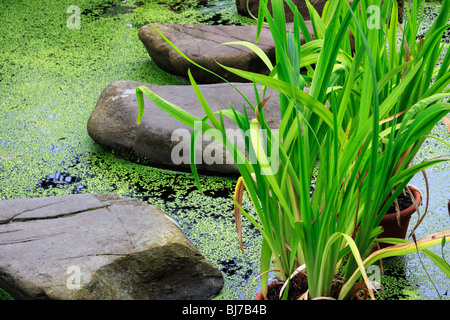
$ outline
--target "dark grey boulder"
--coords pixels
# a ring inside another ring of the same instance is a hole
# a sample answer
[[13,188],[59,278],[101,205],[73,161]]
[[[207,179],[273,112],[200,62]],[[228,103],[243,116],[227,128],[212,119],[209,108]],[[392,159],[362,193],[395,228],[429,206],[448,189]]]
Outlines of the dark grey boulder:
[[127,198],[111,194],[78,194],[53,197],[6,200],[0,201],[0,286],[17,299],[53,299],[58,300],[99,299],[130,299],[134,300],[155,299],[211,299],[219,293],[223,285],[223,278],[221,272],[204,258],[178,227],[175,221],[162,211],[136,199]]
[[[129,160],[156,167],[180,171],[191,171],[189,155],[189,148],[192,129],[170,116],[155,105],[144,95],[145,111],[141,124],[137,126],[138,106],[135,91],[136,87],[144,85],[165,99],[200,118],[204,117],[205,113],[192,87],[188,85],[172,86],[161,86],[132,81],[115,81],[105,88],[101,94],[87,124],[87,130],[92,139],[99,144],[112,150],[117,154]],[[213,140],[208,140],[209,136],[205,135],[199,141],[196,148],[197,162],[197,169],[200,173],[212,175],[238,175],[237,167],[223,147]],[[230,108],[230,103],[242,114],[244,102],[250,119],[255,118],[255,114],[244,99],[233,87],[225,83],[206,85],[199,85],[200,90],[213,111]],[[265,96],[270,96],[264,108],[264,114],[271,128],[275,129],[279,128],[280,120],[279,99],[278,92],[268,88]],[[256,104],[253,84],[247,83],[233,83],[253,104]],[[224,115],[225,128],[232,130],[237,129],[236,124]],[[235,143],[242,147],[240,151],[245,151],[241,134],[236,130]]]
[[[256,25],[242,26],[210,25],[178,24],[155,24],[159,31],[179,49],[185,55],[198,64],[232,82],[246,82],[248,81],[231,73],[224,69],[218,63],[230,67],[262,74],[268,74],[269,70],[260,58],[250,49],[241,45],[222,45],[222,43],[237,41],[247,41],[255,44],[256,32]],[[220,78],[195,66],[184,58],[169,45],[151,25],[145,25],[139,31],[138,35],[153,61],[162,69],[171,74],[186,78],[188,77],[189,68],[197,83],[213,83],[224,82]],[[275,50],[272,36],[268,27],[264,26],[257,44],[266,54],[273,63],[275,62]],[[313,29],[310,21],[305,21],[312,35]],[[292,24],[288,24],[287,28],[292,30]]]
[[[256,17],[258,16],[259,4],[259,0],[236,0],[236,5],[238,13],[245,16],[250,16],[252,15]],[[305,0],[293,0],[293,2],[296,6],[302,16],[304,20],[310,20],[310,16],[308,8]],[[323,9],[327,0],[310,0],[310,2],[316,10],[320,16],[322,15]],[[294,15],[292,11],[286,3],[284,3],[285,13],[287,22],[292,22],[294,19]],[[271,1],[269,0],[268,7],[270,12],[272,12]]]

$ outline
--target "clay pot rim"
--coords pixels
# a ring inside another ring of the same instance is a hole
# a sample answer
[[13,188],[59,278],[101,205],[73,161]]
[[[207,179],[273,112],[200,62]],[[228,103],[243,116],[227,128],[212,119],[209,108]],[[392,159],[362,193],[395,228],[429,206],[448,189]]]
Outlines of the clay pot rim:
[[[407,187],[409,188],[413,195],[418,206],[419,205],[420,205],[422,198],[419,190],[413,186],[409,185]],[[400,211],[400,216],[404,216],[411,215],[416,211],[414,204],[411,205],[411,206]],[[383,218],[383,220],[388,219],[386,220],[392,219],[396,219],[397,215],[396,211],[393,213],[385,214]]]
[[[263,294],[262,290],[260,290],[256,296],[255,299],[257,301],[261,300],[265,300]],[[274,281],[268,284],[268,290],[272,289],[273,288],[280,284],[278,281]],[[351,300],[363,300],[359,295],[355,295],[354,299]]]
[[[265,300],[264,297],[262,290],[260,290],[257,295],[256,294],[255,300]],[[279,283],[276,281],[274,281],[268,284],[268,291],[273,288],[277,286]]]
[[[419,205],[421,204],[422,198],[420,191],[415,187],[410,185],[406,186],[409,188],[413,195],[418,206]],[[414,204],[409,207],[400,211],[400,216],[405,216],[412,215],[416,210]],[[383,220],[385,220],[396,219],[397,215],[396,211],[395,213],[386,214],[383,218]],[[259,291],[255,298],[255,300],[264,300],[264,297],[262,291],[263,290]],[[268,290],[269,290],[279,284],[278,283],[277,281],[274,281],[268,284]],[[450,210],[450,203],[449,205],[449,212]],[[361,299],[355,298],[359,301]]]

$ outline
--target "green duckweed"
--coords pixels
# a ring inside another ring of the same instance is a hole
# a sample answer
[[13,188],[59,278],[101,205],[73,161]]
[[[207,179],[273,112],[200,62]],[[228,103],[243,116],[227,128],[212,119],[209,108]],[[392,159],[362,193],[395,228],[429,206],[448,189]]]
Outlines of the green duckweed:
[[[203,196],[197,189],[191,174],[153,168],[119,159],[111,152],[94,143],[86,132],[86,123],[102,90],[110,83],[117,80],[132,80],[165,85],[186,84],[179,79],[160,70],[151,60],[137,36],[138,26],[147,22],[184,23],[211,23],[193,5],[179,12],[169,11],[166,4],[157,4],[157,0],[145,1],[138,7],[131,2],[109,1],[108,6],[133,6],[135,10],[126,14],[111,14],[103,0],[80,0],[75,3],[81,10],[80,29],[69,29],[66,23],[69,16],[67,9],[74,2],[49,0],[33,1],[18,0],[1,3],[0,8],[0,162],[0,199],[10,199],[51,196],[75,193],[115,193],[138,198],[166,211],[176,219],[187,236],[199,249],[203,255],[224,273],[225,286],[217,299],[246,299],[249,286],[258,274],[261,236],[244,218],[243,223],[244,256],[239,248],[234,221],[233,202],[229,194],[234,189],[235,179],[218,177],[201,177]],[[386,276],[386,285],[393,293],[387,297],[400,296],[404,298],[438,298],[413,253],[402,260],[405,267],[404,278]],[[429,211],[430,221],[415,233],[423,234],[449,226],[448,215],[443,211],[446,198],[450,193],[450,168],[437,166],[430,183],[444,189],[433,189]],[[255,23],[250,19],[238,16],[235,9],[231,7],[223,10],[217,21],[238,24]],[[426,144],[418,157],[426,158],[443,152],[442,145]],[[448,279],[436,278],[442,298],[449,298],[444,289],[450,287]],[[70,177],[73,183],[58,183],[54,178],[58,173]],[[256,281],[249,293],[250,300],[255,296],[258,286]],[[243,207],[251,212],[252,205],[245,195]],[[436,127],[437,134],[445,135],[443,128]],[[420,177],[414,183],[424,190]],[[0,290],[0,300],[10,297]],[[431,263],[424,258],[429,269]],[[440,272],[429,272],[436,276]],[[445,253],[450,257],[447,246]]]

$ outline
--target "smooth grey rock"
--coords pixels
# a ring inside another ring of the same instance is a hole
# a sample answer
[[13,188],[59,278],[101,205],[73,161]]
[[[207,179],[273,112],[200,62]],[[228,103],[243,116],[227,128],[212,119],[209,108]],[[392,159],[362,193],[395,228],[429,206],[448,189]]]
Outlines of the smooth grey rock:
[[[256,34],[256,25],[240,26],[183,24],[154,24],[161,33],[169,40],[185,55],[198,64],[232,82],[248,82],[221,67],[218,63],[230,67],[262,74],[268,74],[269,70],[259,57],[250,49],[241,45],[221,45],[224,43],[234,41],[247,41],[255,44]],[[187,78],[189,68],[197,83],[213,83],[224,82],[220,78],[195,66],[184,58],[169,45],[151,25],[146,25],[140,28],[138,35],[153,61],[162,69],[171,74]],[[273,38],[268,27],[264,26],[258,41],[257,46],[265,52],[274,65],[275,59],[275,50]],[[310,34],[314,34],[310,21],[306,21]],[[287,30],[292,29],[292,24],[287,24]]]
[[[250,13],[256,17],[258,16],[259,4],[259,0],[236,0],[236,5],[238,13],[245,16],[251,16]],[[308,8],[305,0],[293,0],[293,2],[296,6],[302,16],[304,20],[310,20],[310,16]],[[322,15],[323,9],[327,0],[310,0],[310,2],[317,11],[319,15]],[[291,23],[294,19],[294,15],[292,11],[286,3],[284,3],[286,21]],[[269,11],[272,13],[271,1],[269,0],[268,5]]]
[[178,227],[173,219],[163,212],[144,202],[111,194],[77,194],[53,197],[6,200],[0,201],[0,286],[17,299],[100,299],[209,299],[217,295],[223,285],[223,278],[221,272],[204,258]]
[[[252,15],[256,17],[258,16],[259,4],[259,0],[236,0],[236,6],[238,13],[244,16],[250,16]],[[304,20],[310,20],[310,16],[308,8],[305,0],[293,0],[293,2],[296,6],[302,16]],[[328,0],[310,0],[310,2],[316,10],[319,15],[321,16],[325,5]],[[286,20],[288,22],[292,22],[294,19],[294,15],[285,1],[284,5]],[[398,6],[398,14],[399,22],[402,22],[403,17],[404,5],[405,0],[397,0]],[[271,1],[269,0],[268,5],[269,11],[272,13]],[[350,5],[354,0],[349,0]]]
[[[188,151],[192,129],[169,115],[156,106],[144,94],[145,110],[141,124],[137,127],[138,105],[135,93],[135,88],[142,85],[146,86],[163,98],[200,118],[204,117],[205,113],[192,87],[187,85],[175,86],[161,86],[132,81],[115,81],[104,89],[87,123],[87,130],[92,139],[99,144],[130,160],[157,167],[180,171],[191,171]],[[201,173],[213,175],[238,175],[238,170],[233,161],[228,161],[231,155],[226,153],[223,147],[213,140],[206,140],[210,136],[204,135],[204,139],[200,139],[196,149],[197,161],[197,170]],[[230,103],[242,114],[244,102],[250,119],[255,118],[255,114],[241,95],[228,84],[199,85],[200,90],[213,111],[230,108]],[[269,126],[273,129],[279,128],[280,121],[279,98],[278,92],[268,88],[265,95],[270,97],[264,108],[264,113]],[[253,84],[247,83],[233,83],[253,104],[256,104]],[[219,160],[213,163],[207,162],[207,157],[212,149],[221,150],[222,154],[215,155]],[[225,127],[230,130],[237,129],[237,125],[224,115]],[[235,141],[241,147],[241,151],[245,151],[242,138],[238,131]],[[185,163],[177,163],[180,158],[179,154],[185,157]],[[176,154],[177,161],[173,161],[173,153]],[[184,148],[185,153],[176,151]]]

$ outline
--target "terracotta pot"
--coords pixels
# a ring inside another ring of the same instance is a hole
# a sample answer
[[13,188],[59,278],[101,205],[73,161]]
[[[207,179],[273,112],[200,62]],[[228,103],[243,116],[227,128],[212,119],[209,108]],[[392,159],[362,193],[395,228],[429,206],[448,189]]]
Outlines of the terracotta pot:
[[[398,238],[405,239],[408,228],[409,222],[412,215],[416,210],[414,204],[409,207],[401,211],[400,212],[400,226],[398,225],[397,220],[397,213],[386,214],[383,218],[380,224],[384,230],[383,233],[378,236],[378,238]],[[417,204],[420,205],[422,199],[419,191],[414,187],[408,186],[412,193],[414,197]],[[382,248],[389,246],[389,244],[379,243],[381,249]]]
[[[272,289],[279,285],[279,282],[275,281],[268,285],[268,293]],[[260,300],[264,300],[264,297],[262,291],[259,291],[255,298],[255,300],[259,301]],[[351,300],[363,300],[359,295],[355,295],[355,297]]]
[[[406,238],[406,234],[408,229],[410,219],[412,215],[416,210],[414,204],[409,207],[401,211],[400,212],[400,228],[397,222],[397,213],[391,213],[384,216],[380,224],[383,228],[384,232],[377,237],[382,238]],[[416,188],[412,186],[408,186],[412,193],[417,204],[420,205],[422,198],[420,192]],[[278,285],[278,282],[274,281],[268,285],[268,291],[269,291]],[[260,291],[255,298],[255,300],[264,300],[264,297],[262,291]],[[389,244],[379,243],[381,249],[390,245]],[[357,295],[352,300],[362,300],[362,298]],[[450,200],[448,206],[450,215]]]
[[[264,300],[264,298],[262,290],[260,291],[259,291],[255,298],[255,300]],[[276,287],[279,283],[276,281],[271,283],[268,286],[268,292],[270,292],[270,290]]]

